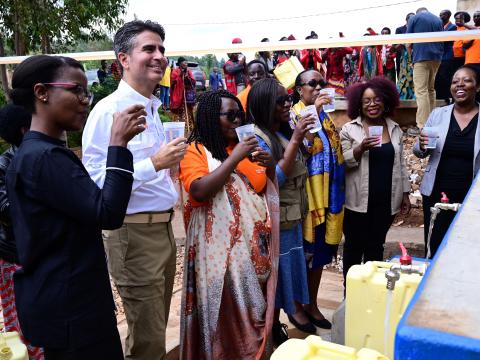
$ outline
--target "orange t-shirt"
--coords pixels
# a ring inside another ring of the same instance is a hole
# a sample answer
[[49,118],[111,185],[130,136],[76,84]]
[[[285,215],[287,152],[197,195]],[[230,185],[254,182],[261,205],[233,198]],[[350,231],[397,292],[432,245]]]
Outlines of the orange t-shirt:
[[238,94],[237,93],[237,97],[240,101],[243,107],[243,109],[246,113],[247,111],[247,103],[248,95],[250,91],[251,87],[249,84],[247,87]]
[[[460,58],[465,57],[465,52],[463,48],[463,42],[462,40],[458,40],[453,42],[453,49],[454,57],[456,58]],[[459,27],[457,27],[457,31],[465,30],[466,28],[461,26]]]
[[[192,143],[188,147],[184,158],[180,163],[180,172],[179,176],[187,193],[189,193],[190,187],[193,182],[198,179],[209,174],[208,162],[206,154],[204,150],[204,145]],[[267,181],[266,174],[266,169],[256,163],[252,162],[247,158],[244,158],[237,166],[236,171],[242,174],[246,177],[257,193],[263,192]],[[199,202],[189,196],[192,206],[196,207],[208,204],[208,202]],[[233,147],[226,148],[229,155],[233,150]]]
[[466,50],[465,57],[465,64],[476,64],[480,63],[480,40],[473,40],[473,42],[471,46]]

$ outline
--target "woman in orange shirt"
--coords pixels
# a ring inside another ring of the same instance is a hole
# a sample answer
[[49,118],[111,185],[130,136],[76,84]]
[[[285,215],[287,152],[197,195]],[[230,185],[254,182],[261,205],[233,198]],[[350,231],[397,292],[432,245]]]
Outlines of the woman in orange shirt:
[[[459,67],[465,64],[465,50],[463,46],[463,40],[458,40],[453,42],[453,49],[454,57],[452,63],[452,74],[456,72]],[[470,20],[470,15],[466,12],[460,11],[454,14],[455,24],[457,27],[457,31],[466,30],[465,23],[468,23]]]
[[239,143],[235,129],[245,123],[245,114],[238,99],[228,91],[220,90],[203,94],[199,100],[194,129],[189,138],[189,146],[180,167],[180,177],[189,196],[185,212],[186,241],[183,291],[181,313],[181,359],[258,359],[269,356],[270,350],[268,340],[272,325],[277,278],[279,219],[279,201],[275,186],[270,180],[275,180],[275,164],[269,153],[259,148],[255,136],[250,136]]

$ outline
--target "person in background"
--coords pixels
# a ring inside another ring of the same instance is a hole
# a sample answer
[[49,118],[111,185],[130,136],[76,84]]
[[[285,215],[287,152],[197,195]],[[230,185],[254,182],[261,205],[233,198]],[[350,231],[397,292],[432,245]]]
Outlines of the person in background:
[[[224,64],[223,68],[225,77],[226,89],[236,95],[246,88],[246,57],[241,53],[228,53],[229,60]],[[232,44],[241,44],[242,40],[239,38],[235,38],[232,40]]]
[[[465,50],[465,64],[470,64],[477,68],[477,70],[480,70],[480,40],[473,40],[467,41],[463,41],[463,46]],[[480,28],[480,11],[475,11],[473,16],[474,26],[467,25],[467,29],[474,30]]]
[[[407,214],[410,210],[410,202],[409,198],[410,184],[403,152],[403,132],[398,124],[391,118],[399,104],[399,96],[395,86],[391,81],[383,77],[376,77],[364,83],[359,83],[347,89],[348,115],[352,120],[342,127],[340,135],[346,167],[346,206],[343,231],[345,236],[343,260],[343,271],[345,279],[351,266],[369,261],[383,261],[383,254],[386,235],[397,213]],[[369,136],[369,126],[383,126],[382,136]]]
[[[397,59],[398,77],[397,88],[400,95],[400,100],[406,100],[415,99],[414,85],[413,80],[413,69],[411,49],[410,47],[400,43],[397,47]],[[404,27],[397,28],[397,31],[404,31],[402,32],[395,32],[402,34],[406,33],[407,26],[405,24]],[[408,20],[416,14],[413,13],[409,13],[406,18],[408,24]]]
[[[319,65],[322,61],[322,57],[320,51],[317,49],[305,49],[300,51],[300,61],[304,68],[304,69],[313,70],[317,70],[319,69]],[[307,36],[306,40],[312,38],[309,36]]]
[[0,156],[0,293],[4,322],[4,331],[9,332],[15,331],[18,332],[22,340],[26,344],[30,360],[44,360],[43,349],[31,345],[24,337],[19,323],[15,301],[14,286],[14,273],[21,269],[12,226],[12,220],[10,216],[10,202],[7,195],[6,178],[6,172],[16,153],[23,139],[24,134],[29,130],[32,116],[25,108],[11,104],[0,109],[0,137],[11,146]]
[[[255,59],[259,60],[263,62],[267,71],[269,74],[273,74],[274,66],[273,60],[271,52],[267,51],[262,51],[255,54]],[[263,42],[269,42],[269,38],[264,38],[260,41]]]
[[110,73],[114,79],[114,80],[118,82],[121,80],[122,76],[122,70],[120,65],[118,62],[118,60],[115,60],[111,63],[110,68]]
[[289,122],[290,118],[291,96],[284,87],[279,84],[277,80],[271,78],[260,80],[253,85],[248,97],[247,121],[252,122],[256,125],[256,132],[260,147],[272,154],[276,164],[275,169],[279,187],[280,197],[280,250],[274,321],[272,332],[274,342],[277,346],[288,339],[288,335],[285,329],[286,325],[279,323],[280,308],[285,310],[291,323],[301,330],[312,334],[316,332],[315,326],[309,321],[304,312],[302,305],[309,302],[305,259],[303,249],[302,223],[308,209],[306,194],[306,187],[307,170],[304,163],[304,155],[301,149],[303,141],[307,132],[314,123],[314,119],[311,115],[299,120],[294,130],[290,128]]
[[[228,91],[220,90],[205,93],[199,99],[194,130],[189,138],[187,154],[180,164],[180,177],[190,198],[185,208],[186,245],[181,315],[180,358],[185,360],[208,359],[257,359],[268,358],[272,351],[270,338],[275,302],[275,289],[277,278],[279,216],[278,211],[278,196],[275,184],[275,164],[270,154],[260,148],[254,135],[239,141],[235,128],[245,124],[245,114],[238,99]],[[275,202],[276,212],[271,202]]]
[[100,84],[103,84],[105,81],[108,75],[108,68],[107,61],[105,60],[101,60],[101,65],[99,69],[97,71],[97,77],[99,81]]
[[188,67],[188,61],[183,57],[179,57],[177,61],[177,68],[172,70],[170,80],[171,89],[170,104],[170,110],[174,115],[174,121],[184,121],[187,134],[193,129],[193,124],[194,120],[193,115],[193,109],[196,98],[196,90],[195,88],[196,82],[192,72]]
[[[162,103],[162,109],[167,112],[170,108],[170,95],[171,73],[171,66],[167,65],[165,69],[164,75],[163,77],[159,83],[160,89],[160,100]],[[167,62],[168,64],[168,58],[166,58]]]
[[211,72],[209,76],[209,86],[210,90],[215,91],[220,89],[224,89],[224,86],[222,76],[217,67],[214,67]]
[[[396,83],[396,79],[395,60],[396,57],[395,48],[393,45],[383,45],[381,55],[382,56],[383,72],[384,76],[391,80],[394,83]],[[381,35],[390,35],[391,31],[389,27],[384,27],[381,31]]]
[[147,128],[132,140],[128,147],[133,156],[133,182],[126,191],[129,199],[127,213],[116,227],[103,233],[110,273],[116,286],[124,307],[128,328],[125,344],[125,359],[146,360],[166,357],[165,334],[168,320],[176,266],[176,246],[172,229],[173,209],[179,198],[171,178],[169,169],[178,165],[186,151],[185,138],[181,137],[167,143],[163,126],[158,113],[161,102],[151,94],[162,78],[168,63],[164,56],[165,49],[163,45],[165,34],[163,27],[156,22],[135,20],[123,25],[114,35],[114,52],[123,69],[123,77],[116,91],[104,98],[91,110],[82,136],[83,154],[82,160],[92,179],[100,186],[106,187],[109,164],[106,145],[111,139],[112,120],[116,113],[132,107],[144,109],[142,113]]
[[[435,81],[435,87],[436,95],[437,99],[442,99],[449,103],[451,97],[449,88],[450,86],[451,78],[453,74],[452,70],[453,52],[453,42],[443,42],[444,49],[441,63],[436,76]],[[457,27],[453,24],[450,21],[451,14],[450,10],[442,10],[440,13],[440,17],[443,25],[444,31],[456,31]]]
[[328,86],[335,89],[336,95],[343,97],[345,93],[344,70],[344,59],[347,54],[352,54],[353,50],[352,48],[330,48],[323,51],[322,56],[323,61],[327,63],[327,70],[326,79]]
[[319,310],[317,300],[323,268],[332,261],[342,237],[345,196],[345,174],[341,143],[333,121],[323,110],[323,106],[331,102],[329,94],[320,94],[321,89],[325,86],[325,81],[319,72],[315,70],[306,70],[297,75],[293,97],[293,106],[291,112],[291,125],[293,129],[301,117],[301,111],[307,106],[314,105],[322,125],[320,130],[313,134],[307,133],[307,149],[309,156],[306,161],[308,175],[306,189],[309,208],[303,224],[303,245],[307,266],[307,274],[309,294],[309,303],[303,306],[305,314],[311,323],[320,328],[331,329],[331,324]]
[[[465,50],[463,46],[463,40],[457,40],[453,42],[453,52],[452,71],[452,75],[460,67],[465,64]],[[455,24],[457,28],[457,31],[467,30],[466,23],[470,22],[471,18],[467,12],[463,11],[459,11],[454,14]]]
[[441,201],[443,191],[451,203],[462,203],[480,167],[480,145],[479,104],[476,99],[480,90],[480,76],[476,68],[469,63],[461,67],[454,73],[450,87],[453,104],[436,109],[430,114],[425,127],[436,127],[439,135],[437,140],[435,149],[426,149],[429,140],[427,135],[423,132],[412,150],[419,159],[429,157],[426,171],[421,184],[420,191],[423,197],[425,250],[430,259],[434,257],[456,213],[452,211],[442,211],[437,215],[429,244],[427,242],[431,214],[429,209],[436,203]]
[[267,72],[264,63],[259,60],[251,60],[247,65],[247,74],[248,86],[241,92],[237,96],[241,103],[244,110],[248,109],[247,108],[247,99],[251,88],[255,82],[262,79],[267,78]]
[[[407,51],[406,46],[403,44],[397,44],[399,45],[395,45],[397,57],[396,55],[396,62],[397,78],[400,79],[400,70],[401,66],[400,65],[402,60],[404,56],[404,52]],[[407,27],[408,21],[411,17],[415,15],[414,13],[408,13],[405,20],[406,24],[397,28],[396,29],[395,34],[405,34],[407,31]]]
[[[273,60],[275,68],[276,67],[280,64],[282,64],[282,63],[290,58],[290,52],[287,50],[281,50],[279,51],[274,51]],[[284,36],[280,38],[279,41],[288,41],[290,40],[286,37]]]
[[[435,78],[442,59],[444,46],[442,42],[431,42],[429,43],[416,43],[412,45],[413,57],[413,78],[416,101],[417,105],[416,120],[416,128],[411,128],[408,130],[410,135],[419,135],[419,128],[423,127],[431,111],[434,109],[436,100],[435,86]],[[426,8],[422,7],[416,11],[416,15],[409,20],[406,33],[440,32],[443,31],[443,24],[439,17],[429,12]]]
[[10,94],[13,104],[23,107],[32,114],[30,131],[26,133],[7,171],[6,179],[10,214],[21,267],[14,275],[16,305],[22,333],[33,345],[43,347],[46,359],[80,359],[93,358],[119,360],[123,359],[122,345],[117,328],[114,303],[101,235],[102,229],[115,229],[121,226],[126,212],[133,181],[133,157],[126,144],[145,128],[144,107],[133,106],[112,116],[111,138],[104,145],[107,156],[105,182],[102,190],[95,184],[77,156],[65,146],[63,139],[65,131],[80,131],[85,123],[92,96],[87,90],[88,85],[83,66],[78,61],[67,57],[36,55],[26,59],[16,68],[12,78],[12,90]]
[[[374,77],[378,75],[383,75],[383,69],[381,53],[382,45],[374,46],[365,46],[361,49],[359,57],[359,64],[358,68],[359,72],[359,76],[361,80],[369,80]],[[367,30],[368,32],[363,35],[365,36],[373,36],[378,35],[370,26]]]

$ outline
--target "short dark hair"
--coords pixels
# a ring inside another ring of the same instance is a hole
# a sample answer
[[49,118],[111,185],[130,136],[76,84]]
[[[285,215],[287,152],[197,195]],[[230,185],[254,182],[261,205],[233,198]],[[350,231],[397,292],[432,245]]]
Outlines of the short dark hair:
[[36,55],[28,58],[18,65],[13,74],[12,81],[12,89],[9,94],[10,98],[15,105],[23,106],[31,113],[35,113],[35,105],[34,86],[39,83],[47,83],[55,81],[62,68],[67,67],[71,67],[80,69],[84,71],[82,64],[73,58],[58,56]]
[[444,10],[442,10],[441,13],[444,12],[449,15],[447,16],[450,17],[451,17],[452,14],[450,10],[446,9]]
[[229,157],[226,149],[227,145],[224,139],[219,122],[222,98],[226,98],[231,99],[236,102],[240,110],[244,110],[240,102],[237,97],[228,91],[221,89],[222,90],[208,91],[200,95],[198,98],[197,110],[195,118],[195,125],[188,139],[188,143],[194,142],[197,144],[199,143],[205,146],[205,148],[211,152],[212,157],[220,161],[224,161]]
[[383,30],[387,30],[390,35],[391,33],[391,29],[389,27],[386,27],[382,28],[381,32],[383,32]]
[[264,63],[264,62],[261,61],[257,59],[254,59],[247,63],[246,67],[248,71],[248,69],[249,67],[254,64],[258,64],[262,66],[264,69],[265,73],[268,73],[268,71]]
[[365,82],[355,84],[347,88],[346,95],[348,105],[347,114],[352,120],[361,115],[362,105],[362,97],[366,89],[371,88],[382,101],[384,105],[384,114],[387,118],[393,116],[395,110],[399,105],[399,94],[395,85],[392,81],[382,76],[377,76]]
[[[278,162],[282,157],[283,153],[283,149],[279,139],[271,130],[275,122],[274,116],[276,105],[276,98],[280,84],[276,79],[270,78],[262,79],[254,83],[248,95],[247,102],[248,109],[247,112],[247,122],[253,123],[261,129],[269,138],[272,145],[271,151],[274,159]],[[284,132],[285,130],[280,129],[280,132]]]
[[141,33],[145,31],[153,32],[158,34],[163,42],[165,39],[165,32],[163,27],[158,23],[150,20],[144,21],[138,20],[134,20],[123,25],[116,33],[114,37],[114,50],[117,60],[119,53],[130,53],[134,45],[135,38]]
[[18,146],[21,144],[23,137],[22,128],[30,129],[32,115],[23,107],[12,104],[9,104],[0,109],[0,137],[4,140],[11,145]]
[[[477,85],[480,84],[480,75],[479,70],[475,65],[471,64],[465,64],[461,66],[455,71],[455,73],[462,69],[467,69],[471,70],[474,74]],[[452,79],[453,77],[454,73],[453,75],[452,73]],[[450,80],[452,80],[451,78]]]

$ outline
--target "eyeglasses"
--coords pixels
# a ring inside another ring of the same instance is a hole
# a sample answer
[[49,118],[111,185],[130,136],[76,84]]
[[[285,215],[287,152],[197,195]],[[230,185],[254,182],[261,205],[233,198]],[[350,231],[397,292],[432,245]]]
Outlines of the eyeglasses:
[[382,104],[383,102],[383,100],[379,97],[375,97],[373,98],[362,98],[362,104],[366,106],[370,105],[372,102],[375,105]]
[[91,105],[93,101],[93,94],[80,85],[75,83],[70,83],[55,82],[51,83],[43,83],[43,85],[50,87],[62,88],[75,94],[80,102],[85,103],[89,102],[88,103],[88,105]]
[[292,101],[293,103],[293,98],[291,94],[287,94],[289,95],[279,96],[276,99],[276,104],[278,105],[282,105],[282,106],[287,102],[291,103]]
[[226,116],[227,120],[231,122],[234,122],[237,118],[241,120],[243,124],[243,122],[245,119],[245,112],[241,110],[236,111],[230,110],[232,111],[224,112],[220,112],[219,115],[224,116]]
[[326,81],[323,79],[318,80],[314,79],[311,80],[305,83],[301,83],[300,85],[302,86],[307,85],[313,88],[316,88],[319,84],[321,88],[322,88],[326,86]]

